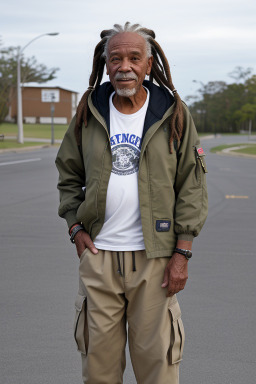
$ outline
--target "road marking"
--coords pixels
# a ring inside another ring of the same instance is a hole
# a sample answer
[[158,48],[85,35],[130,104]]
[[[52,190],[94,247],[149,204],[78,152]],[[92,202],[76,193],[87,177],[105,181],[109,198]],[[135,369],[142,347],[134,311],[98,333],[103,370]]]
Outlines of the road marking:
[[225,198],[228,199],[248,199],[249,197],[250,196],[245,196],[231,195],[226,195]]
[[13,161],[0,163],[0,166],[10,165],[24,163],[38,161],[43,160],[40,158],[35,158],[33,159],[28,159],[16,161]]

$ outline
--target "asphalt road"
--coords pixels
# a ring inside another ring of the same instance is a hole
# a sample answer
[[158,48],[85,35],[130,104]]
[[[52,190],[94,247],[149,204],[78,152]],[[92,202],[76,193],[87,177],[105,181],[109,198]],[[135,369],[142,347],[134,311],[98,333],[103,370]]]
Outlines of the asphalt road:
[[[57,148],[49,148],[32,152],[0,154],[0,245],[0,306],[1,310],[0,335],[0,384],[81,384],[80,359],[73,340],[74,301],[78,287],[78,260],[68,237],[66,223],[57,217],[58,195],[56,190],[57,174],[54,164]],[[255,279],[256,256],[255,245],[256,231],[255,227],[256,207],[256,159],[207,154],[209,202],[209,216],[199,238],[194,241],[193,258],[189,264],[189,279],[185,289],[179,296],[186,333],[186,342],[183,361],[181,365],[181,384],[254,384],[256,368],[256,345],[255,328],[256,324]],[[203,140],[204,149],[208,152],[209,147],[220,144],[241,142],[241,138],[231,136]],[[128,384],[136,384],[129,359],[124,382]],[[232,195],[240,198],[225,198]]]

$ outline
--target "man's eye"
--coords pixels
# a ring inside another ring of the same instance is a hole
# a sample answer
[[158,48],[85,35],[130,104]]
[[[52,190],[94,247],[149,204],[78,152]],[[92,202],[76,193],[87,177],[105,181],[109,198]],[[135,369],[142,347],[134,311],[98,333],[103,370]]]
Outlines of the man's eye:
[[132,57],[132,60],[135,61],[139,60],[139,58],[137,57]]
[[111,60],[111,62],[116,62],[120,60],[118,57],[113,57]]

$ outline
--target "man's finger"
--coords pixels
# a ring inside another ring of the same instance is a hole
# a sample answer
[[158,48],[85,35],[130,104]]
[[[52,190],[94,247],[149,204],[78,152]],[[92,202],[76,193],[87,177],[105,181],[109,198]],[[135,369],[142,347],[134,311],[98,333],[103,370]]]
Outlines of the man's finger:
[[98,252],[98,251],[93,242],[89,236],[88,234],[88,239],[86,239],[86,246],[93,254],[97,254]]
[[168,291],[166,295],[168,297],[169,297],[179,292],[180,290],[176,288],[174,288],[170,290],[168,288]]
[[167,267],[166,269],[165,267],[164,276],[163,282],[161,286],[163,288],[167,287],[169,282],[168,275],[169,275]]
[[82,255],[86,248],[84,248],[80,251],[81,250],[78,251],[77,249],[77,253],[79,258],[80,259]]
[[179,285],[181,284],[173,284],[173,281],[168,288],[168,291],[167,296],[172,296],[172,295],[177,293],[184,289],[185,285],[186,284]]
[[93,245],[95,244],[93,243],[89,245],[88,248],[93,254],[97,254],[98,252],[97,248]]
[[79,231],[75,237],[74,239],[77,247],[77,249],[86,248],[88,248],[93,254],[97,254],[98,252],[98,251],[90,237],[89,234],[84,231]]
[[86,234],[85,244],[88,249],[94,254],[97,254],[98,252],[98,251],[93,242],[88,234]]

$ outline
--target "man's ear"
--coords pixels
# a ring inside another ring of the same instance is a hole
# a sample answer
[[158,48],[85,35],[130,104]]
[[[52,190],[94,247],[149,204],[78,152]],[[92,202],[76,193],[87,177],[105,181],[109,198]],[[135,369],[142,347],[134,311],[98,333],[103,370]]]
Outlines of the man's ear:
[[150,56],[148,59],[147,69],[146,74],[149,75],[150,75],[153,63],[153,56]]

